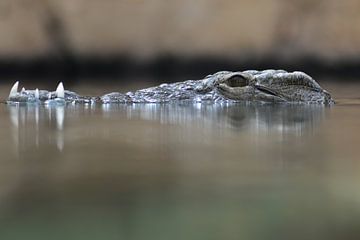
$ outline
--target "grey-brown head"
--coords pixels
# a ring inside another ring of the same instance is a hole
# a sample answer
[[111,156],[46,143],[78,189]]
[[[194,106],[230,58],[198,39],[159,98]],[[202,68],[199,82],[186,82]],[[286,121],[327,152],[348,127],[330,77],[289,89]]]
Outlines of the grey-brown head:
[[207,77],[209,77],[220,94],[229,99],[236,100],[251,101],[274,102],[300,102],[309,103],[332,104],[334,102],[330,94],[326,90],[322,89],[316,81],[306,74],[302,72],[294,72],[290,73],[282,70],[267,70],[265,71],[226,72],[219,72]]

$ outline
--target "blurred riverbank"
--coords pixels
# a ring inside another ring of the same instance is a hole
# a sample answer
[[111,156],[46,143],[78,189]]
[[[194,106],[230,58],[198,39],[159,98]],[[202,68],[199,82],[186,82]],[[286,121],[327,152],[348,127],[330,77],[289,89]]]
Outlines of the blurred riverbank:
[[203,55],[240,57],[245,56],[264,56],[268,55],[296,57],[312,55],[328,59],[355,57],[360,54],[360,31],[358,27],[360,20],[358,12],[360,2],[356,0],[337,1],[333,0],[306,1],[294,0],[262,0],[258,1],[244,0],[238,1],[230,0],[170,1],[114,0],[94,1],[74,0],[2,0],[0,4],[0,56],[32,57],[73,54],[77,56],[98,55],[128,55],[143,59],[150,59],[165,54],[190,57]]
[[88,57],[73,57],[68,59],[54,58],[41,58],[21,59],[17,58],[9,59],[0,59],[0,69],[1,81],[4,83],[17,79],[23,82],[50,83],[55,83],[62,81],[68,85],[83,83],[85,78],[87,83],[94,83],[125,84],[128,79],[147,79],[153,83],[170,82],[181,81],[189,79],[200,79],[209,74],[224,70],[233,71],[241,71],[253,69],[261,70],[264,69],[283,69],[289,71],[304,71],[316,79],[324,79],[342,81],[357,81],[360,77],[360,58],[346,59],[341,59],[329,61],[312,57],[307,57],[289,60],[283,59],[278,59],[274,56],[270,56],[262,58],[246,58],[202,57],[185,58],[171,55],[156,58],[151,61],[143,61],[127,56],[109,56],[101,58],[96,56]]
[[315,76],[324,75],[349,77],[360,76],[360,29],[359,0],[334,1],[306,1],[262,0],[254,2],[249,0],[234,1],[230,0],[186,1],[148,1],[111,0],[99,1],[67,0],[63,1],[49,0],[2,0],[0,6],[0,78],[13,77],[42,79],[57,78],[74,78],[98,77],[154,76],[154,78],[171,78],[180,75],[182,79],[193,78],[220,70],[235,70],[277,68],[288,70],[301,70]]

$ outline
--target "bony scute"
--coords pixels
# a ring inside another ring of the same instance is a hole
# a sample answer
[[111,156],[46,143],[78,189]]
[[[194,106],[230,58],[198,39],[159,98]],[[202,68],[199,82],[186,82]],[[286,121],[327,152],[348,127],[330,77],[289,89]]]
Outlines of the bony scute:
[[96,104],[146,103],[189,102],[200,102],[215,103],[224,102],[228,103],[235,102],[288,103],[334,104],[334,101],[330,94],[325,90],[312,78],[308,75],[302,72],[287,72],[283,70],[270,70],[261,71],[251,70],[240,72],[221,71],[207,76],[203,79],[197,80],[187,80],[182,82],[162,84],[156,87],[143,89],[128,93],[113,92],[102,96],[82,96],[74,92],[66,90],[62,82],[59,83],[55,91],[39,90],[40,89],[18,91],[19,86],[19,82],[15,83],[10,91],[7,103],[12,104],[37,104],[56,105],[69,103],[74,104],[86,104],[90,102]]

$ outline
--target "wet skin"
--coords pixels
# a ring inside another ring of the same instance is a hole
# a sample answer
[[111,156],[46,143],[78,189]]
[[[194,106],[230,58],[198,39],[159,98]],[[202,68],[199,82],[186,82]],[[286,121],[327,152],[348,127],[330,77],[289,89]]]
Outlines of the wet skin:
[[223,71],[207,76],[203,79],[197,80],[190,80],[168,84],[162,84],[158,86],[126,93],[113,92],[100,97],[94,97],[82,96],[76,93],[64,90],[62,83],[60,83],[56,91],[52,92],[44,90],[22,90],[18,92],[18,84],[16,83],[12,89],[8,99],[8,103],[37,103],[54,104],[77,103],[98,103],[102,104],[117,103],[161,103],[181,101],[204,102],[275,102],[330,104],[334,103],[334,101],[326,90],[322,89],[316,81],[306,74],[302,72],[294,72],[290,73],[282,70],[271,70],[259,71],[252,70],[248,71],[238,72]]

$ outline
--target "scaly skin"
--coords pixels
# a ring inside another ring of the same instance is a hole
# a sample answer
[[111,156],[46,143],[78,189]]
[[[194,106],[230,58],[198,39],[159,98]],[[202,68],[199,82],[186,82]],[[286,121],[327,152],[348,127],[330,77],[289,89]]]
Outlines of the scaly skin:
[[222,71],[206,77],[200,80],[189,80],[182,82],[161,85],[124,94],[116,92],[107,94],[100,97],[91,97],[81,96],[73,92],[68,91],[64,91],[62,87],[55,92],[28,90],[23,90],[19,92],[13,90],[8,99],[7,103],[43,103],[50,104],[81,103],[98,103],[102,104],[119,103],[161,103],[181,101],[202,102],[282,102],[332,104],[334,102],[330,95],[326,90],[322,89],[318,83],[309,76],[302,72],[294,72],[290,73],[282,70],[269,70],[261,71],[249,70],[251,71],[237,72]]

